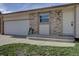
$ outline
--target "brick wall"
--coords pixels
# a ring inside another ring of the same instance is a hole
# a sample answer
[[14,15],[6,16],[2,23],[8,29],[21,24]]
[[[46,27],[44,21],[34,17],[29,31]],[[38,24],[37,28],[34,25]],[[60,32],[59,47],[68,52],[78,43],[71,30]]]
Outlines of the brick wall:
[[[63,21],[62,10],[54,10],[50,12],[48,12],[49,14],[49,24],[50,28],[49,26],[50,32],[50,34],[53,35],[61,35],[62,33],[62,28],[63,30],[62,25],[63,25],[62,21],[63,23],[62,19]],[[39,31],[39,14],[37,13],[32,13],[34,14],[30,14],[30,25],[33,29],[34,27],[35,32],[38,33]]]
[[63,30],[62,25],[63,25],[62,20],[63,20],[62,11],[60,10],[54,10],[50,12],[50,17],[49,22],[50,20],[50,26],[51,34],[60,35],[62,34],[62,28]]
[[39,31],[39,17],[37,13],[33,13],[35,14],[30,14],[30,25],[34,30],[35,33],[38,33]]

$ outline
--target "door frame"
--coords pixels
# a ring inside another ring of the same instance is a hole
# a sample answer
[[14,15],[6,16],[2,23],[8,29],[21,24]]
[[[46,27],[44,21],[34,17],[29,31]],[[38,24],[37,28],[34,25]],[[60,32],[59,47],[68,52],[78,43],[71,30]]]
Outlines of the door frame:
[[[48,23],[49,27],[49,36],[51,34],[51,30],[50,21],[50,12],[49,11],[47,12],[42,12],[38,13],[38,34],[40,34],[40,24],[46,24],[47,25]],[[40,21],[40,14],[45,14],[43,13],[48,13],[48,18],[49,16],[48,22],[42,23]]]
[[[73,18],[73,35],[70,36],[73,36],[75,39],[76,33],[76,6],[73,6],[73,15],[74,13]],[[65,35],[64,32],[63,35]]]

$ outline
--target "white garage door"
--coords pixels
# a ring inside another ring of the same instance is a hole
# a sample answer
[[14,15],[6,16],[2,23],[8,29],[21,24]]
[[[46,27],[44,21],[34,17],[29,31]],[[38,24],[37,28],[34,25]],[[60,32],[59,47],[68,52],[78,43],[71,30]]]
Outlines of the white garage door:
[[6,34],[19,35],[27,35],[28,34],[29,26],[29,21],[27,20],[23,20],[21,21],[5,21],[4,24],[4,33]]

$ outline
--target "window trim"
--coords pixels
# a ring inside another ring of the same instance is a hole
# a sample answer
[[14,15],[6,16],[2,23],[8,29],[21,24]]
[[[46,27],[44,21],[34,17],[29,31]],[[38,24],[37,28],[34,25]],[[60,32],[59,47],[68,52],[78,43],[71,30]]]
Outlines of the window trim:
[[[49,13],[41,13],[39,16],[39,21],[40,23],[45,24],[49,23]],[[48,21],[45,22],[43,21],[44,22],[40,21],[42,19],[40,18],[42,14],[43,15],[46,14],[48,15],[47,19],[48,17]]]

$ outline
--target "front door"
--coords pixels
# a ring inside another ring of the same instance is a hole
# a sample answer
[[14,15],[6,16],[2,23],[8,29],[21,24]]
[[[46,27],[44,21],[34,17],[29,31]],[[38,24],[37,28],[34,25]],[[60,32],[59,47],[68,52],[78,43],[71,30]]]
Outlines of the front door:
[[48,35],[49,35],[49,24],[40,24],[39,27],[39,34]]
[[74,11],[71,9],[67,9],[69,10],[64,10],[63,17],[63,34],[66,35],[72,35],[73,37],[74,33]]
[[39,30],[39,34],[48,35],[49,35],[49,14],[47,13],[42,13],[44,14],[40,14],[40,19]]

